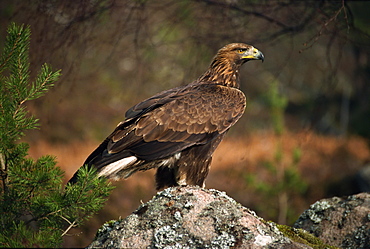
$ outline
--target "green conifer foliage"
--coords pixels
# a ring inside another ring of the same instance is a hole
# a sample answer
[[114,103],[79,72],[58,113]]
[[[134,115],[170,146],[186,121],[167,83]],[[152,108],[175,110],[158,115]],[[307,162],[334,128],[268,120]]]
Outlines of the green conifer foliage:
[[30,28],[13,23],[9,25],[7,38],[0,59],[0,196],[0,247],[60,247],[62,239],[69,229],[82,223],[101,208],[112,187],[103,179],[98,179],[94,170],[83,168],[80,172],[80,181],[76,184],[63,187],[63,171],[56,166],[55,157],[47,155],[35,160],[27,158],[29,145],[18,141],[26,130],[38,128],[38,120],[33,116],[29,114],[24,102],[38,98],[45,94],[59,78],[61,71],[54,71],[45,63],[33,81],[30,77],[28,52],[30,43]]

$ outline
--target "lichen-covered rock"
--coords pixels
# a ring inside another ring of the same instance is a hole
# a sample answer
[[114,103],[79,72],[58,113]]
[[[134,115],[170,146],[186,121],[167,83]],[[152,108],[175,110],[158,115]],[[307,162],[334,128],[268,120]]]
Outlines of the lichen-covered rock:
[[105,225],[99,230],[96,238],[88,248],[165,248],[169,249],[182,248],[297,248],[311,248],[311,247],[291,240],[283,235],[274,223],[264,221],[253,212],[239,204],[222,192],[215,190],[207,190],[197,187],[173,187],[160,192],[150,201],[142,205],[132,214],[123,220],[111,222]]
[[315,203],[301,215],[293,227],[304,229],[323,240],[326,243],[343,248],[370,248],[370,193],[362,193],[344,198],[340,198],[336,197],[328,199],[321,200]]

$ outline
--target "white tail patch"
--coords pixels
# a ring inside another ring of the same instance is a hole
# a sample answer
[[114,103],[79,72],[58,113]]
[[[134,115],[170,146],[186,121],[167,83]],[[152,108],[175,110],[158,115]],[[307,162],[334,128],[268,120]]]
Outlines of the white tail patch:
[[107,165],[103,167],[103,168],[98,174],[99,177],[104,176],[113,176],[121,170],[125,168],[126,167],[131,165],[137,161],[137,157],[133,156],[129,156],[131,157],[124,158],[122,159]]

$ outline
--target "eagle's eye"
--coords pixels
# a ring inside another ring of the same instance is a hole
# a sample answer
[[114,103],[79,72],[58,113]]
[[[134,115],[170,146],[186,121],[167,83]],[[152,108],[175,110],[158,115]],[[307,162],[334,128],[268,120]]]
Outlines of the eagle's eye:
[[240,54],[242,54],[247,50],[245,49],[239,49],[236,51]]

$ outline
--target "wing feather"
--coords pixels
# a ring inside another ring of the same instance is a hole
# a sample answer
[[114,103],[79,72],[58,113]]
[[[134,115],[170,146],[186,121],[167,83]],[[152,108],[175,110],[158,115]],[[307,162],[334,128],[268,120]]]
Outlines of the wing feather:
[[129,110],[126,114],[126,121],[119,124],[116,129],[111,135],[107,146],[108,154],[118,154],[125,150],[140,159],[149,160],[164,158],[174,154],[194,145],[205,144],[226,131],[237,121],[244,112],[246,100],[244,94],[240,90],[219,85],[211,84],[203,84],[201,85],[189,85],[185,87],[173,89],[169,91],[163,92],[147,100],[140,103]]

